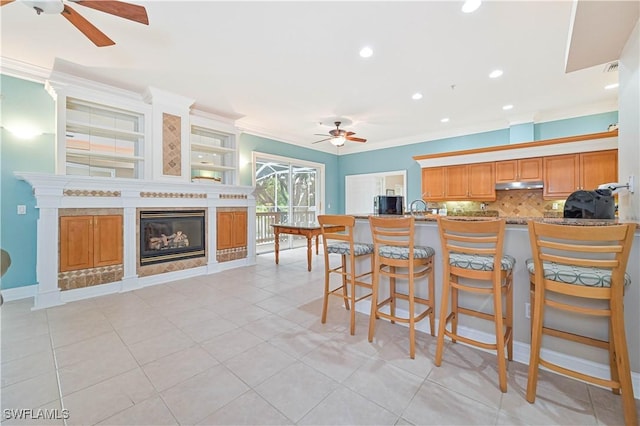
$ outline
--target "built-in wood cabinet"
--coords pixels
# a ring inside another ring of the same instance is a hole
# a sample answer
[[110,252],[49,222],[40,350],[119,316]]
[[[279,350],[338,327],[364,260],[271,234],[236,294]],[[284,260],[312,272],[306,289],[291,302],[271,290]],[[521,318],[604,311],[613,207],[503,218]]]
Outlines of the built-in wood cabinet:
[[451,166],[444,167],[445,193],[444,198],[447,200],[477,200],[488,201],[496,199],[495,186],[495,172],[494,163],[478,163],[476,164],[471,164]]
[[592,190],[597,188],[600,184],[617,181],[618,157],[617,150],[608,150],[583,153],[543,157],[544,183],[543,199],[559,199],[567,197],[576,190]]
[[494,163],[477,163],[442,167],[422,168],[422,198],[426,201],[475,200],[488,201],[496,199],[495,186],[495,174]]
[[426,201],[440,201],[444,199],[444,167],[435,167],[431,168],[422,168],[422,198]]
[[62,272],[114,265],[123,264],[123,250],[122,237],[123,233],[122,216],[118,215],[84,215],[80,216],[60,216],[59,238],[60,244],[60,260],[59,271]]
[[496,183],[525,182],[542,181],[543,177],[542,171],[543,169],[543,164],[542,157],[535,157],[515,160],[499,161],[495,162]]
[[239,210],[227,211],[217,211],[217,250],[221,250],[244,247],[247,247],[247,229],[248,225],[247,218],[248,217],[246,209],[237,209]]

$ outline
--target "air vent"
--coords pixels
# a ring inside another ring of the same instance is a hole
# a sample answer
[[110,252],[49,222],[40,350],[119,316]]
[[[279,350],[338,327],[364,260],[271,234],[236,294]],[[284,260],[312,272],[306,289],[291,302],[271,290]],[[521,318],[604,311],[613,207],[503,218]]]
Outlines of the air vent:
[[616,62],[613,62],[606,64],[604,69],[603,72],[605,73],[616,72],[618,69],[618,61],[614,61]]

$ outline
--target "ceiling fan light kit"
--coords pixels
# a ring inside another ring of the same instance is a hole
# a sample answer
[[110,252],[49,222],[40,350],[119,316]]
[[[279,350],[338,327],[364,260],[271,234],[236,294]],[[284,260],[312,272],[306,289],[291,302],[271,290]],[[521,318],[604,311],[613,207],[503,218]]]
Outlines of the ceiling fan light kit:
[[336,128],[330,131],[329,134],[330,136],[324,139],[314,142],[312,144],[328,141],[336,147],[340,147],[344,145],[346,141],[360,142],[362,143],[366,142],[366,139],[354,137],[355,132],[348,132],[339,128],[341,122],[336,120],[335,124]]
[[[101,47],[113,45],[116,43],[111,39],[62,0],[22,0],[21,2],[27,6],[34,9],[38,15],[43,14],[60,14],[65,18],[97,46]],[[116,0],[70,0],[71,3],[83,6],[126,19],[148,25],[148,18],[145,7]],[[15,0],[1,0],[0,6],[5,6]]]
[[338,136],[330,139],[330,143],[337,147],[343,146],[344,145],[346,140],[344,136]]
[[42,13],[49,14],[55,14],[62,13],[64,6],[62,0],[23,0],[23,3],[29,7],[32,7],[36,11],[38,15]]

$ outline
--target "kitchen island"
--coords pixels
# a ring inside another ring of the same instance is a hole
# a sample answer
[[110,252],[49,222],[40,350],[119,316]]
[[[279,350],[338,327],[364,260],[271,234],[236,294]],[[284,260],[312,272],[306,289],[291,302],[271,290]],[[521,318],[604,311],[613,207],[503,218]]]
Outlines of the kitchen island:
[[[527,364],[529,359],[530,327],[529,308],[529,276],[525,262],[531,255],[527,222],[531,219],[552,223],[583,226],[606,226],[618,223],[617,219],[605,220],[547,218],[510,217],[505,219],[507,224],[505,234],[504,253],[513,256],[516,260],[514,271],[514,360]],[[624,299],[625,305],[625,322],[634,391],[636,398],[640,397],[640,226],[637,225],[627,269],[633,283],[626,290]],[[545,341],[545,346],[555,353],[547,357],[551,361],[602,377],[609,377],[609,363],[606,351],[549,337]],[[430,246],[436,250],[435,269],[436,303],[438,315],[442,284],[442,257],[436,215],[416,215],[416,244]],[[550,325],[559,324],[581,333],[602,339],[608,339],[608,327],[605,321],[593,318],[578,318],[548,309],[546,317]],[[491,323],[461,316],[459,326],[465,335],[476,339],[489,341],[493,339],[494,331]],[[371,242],[371,234],[368,221],[369,214],[357,215],[355,237],[357,241]],[[461,304],[480,310],[492,309],[492,300],[486,296],[461,297]],[[489,220],[494,219],[489,217],[473,217],[456,216],[455,220]],[[424,321],[419,324],[418,329],[429,333],[429,323]],[[368,307],[363,301],[357,310],[369,314]],[[383,284],[380,287],[383,292],[387,286]]]

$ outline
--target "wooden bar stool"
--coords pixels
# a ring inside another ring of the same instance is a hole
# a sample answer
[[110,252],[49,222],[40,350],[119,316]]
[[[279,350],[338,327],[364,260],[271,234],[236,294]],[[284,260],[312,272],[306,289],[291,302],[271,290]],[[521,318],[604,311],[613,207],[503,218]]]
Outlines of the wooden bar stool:
[[[623,224],[607,226],[571,226],[529,221],[528,225],[533,258],[526,261],[532,280],[532,330],[527,391],[526,399],[531,403],[535,402],[539,365],[564,375],[605,387],[610,387],[615,394],[622,393],[625,424],[638,425],[625,332],[623,298],[625,286],[630,284],[630,278],[625,272],[634,236],[635,224]],[[610,363],[610,380],[599,378],[566,368],[543,359],[540,353],[544,334],[608,350]],[[556,329],[543,325],[546,307],[557,309],[574,314],[608,318],[609,340],[605,341],[563,330]],[[605,308],[589,307],[584,304],[584,300],[602,300],[608,302]],[[561,299],[554,298],[552,294],[560,295]]]
[[[333,295],[344,299],[345,308],[350,311],[350,334],[355,335],[355,306],[356,302],[371,296],[372,283],[362,282],[363,278],[372,274],[373,260],[373,244],[354,242],[355,217],[344,215],[319,215],[318,220],[320,225],[324,248],[325,274],[324,296],[321,323],[326,323],[329,296]],[[365,256],[371,256],[371,269],[358,274],[356,268],[356,259]],[[330,288],[330,274],[337,274],[341,276],[341,285],[333,289]],[[341,256],[341,265],[334,267],[330,266],[330,254],[337,254]],[[367,288],[369,291],[362,295],[357,296],[356,286]],[[336,231],[336,229],[343,229],[343,231]]]
[[[508,361],[513,359],[513,291],[512,280],[515,257],[503,254],[503,245],[505,226],[505,219],[489,220],[465,221],[437,218],[442,247],[443,265],[443,284],[435,365],[440,367],[443,354],[445,335],[451,338],[454,343],[460,341],[480,348],[497,351],[499,385],[502,392],[507,392],[506,362],[504,352],[506,344]],[[483,342],[457,334],[458,318],[462,314],[494,322],[495,328],[495,342]],[[493,300],[493,312],[489,313],[459,306],[459,291],[482,295],[491,295]],[[466,278],[465,283],[460,283],[459,278]],[[450,322],[451,330],[446,329]],[[449,296],[451,301],[449,309]]]
[[[373,341],[376,319],[380,317],[388,319],[393,322],[409,323],[410,357],[415,359],[415,324],[429,315],[431,336],[435,335],[434,278],[433,260],[436,250],[427,246],[415,246],[415,221],[414,217],[382,218],[370,216],[369,220],[374,244],[373,291],[368,341]],[[378,302],[380,275],[389,277],[390,288],[388,297]],[[427,298],[416,296],[416,279],[427,277]],[[407,300],[408,316],[400,316],[396,313],[397,299]],[[408,280],[408,289],[406,293],[400,292],[396,289],[396,279]],[[416,312],[416,305],[426,306],[421,312]],[[389,313],[381,311],[385,305],[389,305]]]

